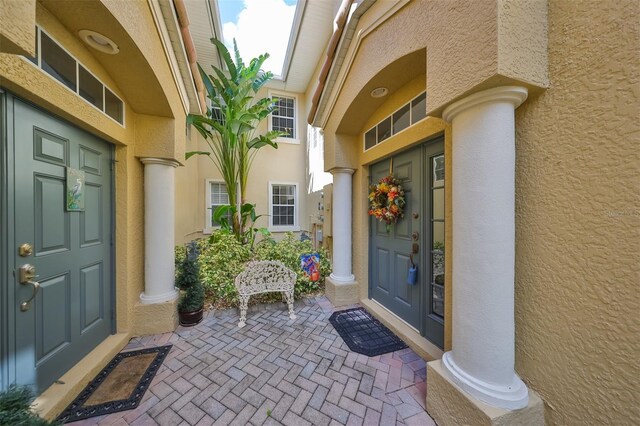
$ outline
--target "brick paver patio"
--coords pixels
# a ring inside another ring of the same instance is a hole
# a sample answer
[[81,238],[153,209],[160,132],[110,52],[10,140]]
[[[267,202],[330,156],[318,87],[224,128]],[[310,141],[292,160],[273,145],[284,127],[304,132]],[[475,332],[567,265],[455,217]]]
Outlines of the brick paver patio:
[[325,297],[296,301],[296,320],[289,320],[284,304],[261,305],[250,308],[245,329],[238,329],[238,310],[212,312],[196,327],[179,329],[173,333],[133,339],[124,351],[171,343],[173,347],[137,409],[71,423],[75,425],[211,425],[280,424],[296,426],[313,425],[389,425],[398,424],[430,426],[435,424],[425,411],[426,375],[425,362],[409,349],[374,357],[368,357],[351,352],[328,321],[334,309]]

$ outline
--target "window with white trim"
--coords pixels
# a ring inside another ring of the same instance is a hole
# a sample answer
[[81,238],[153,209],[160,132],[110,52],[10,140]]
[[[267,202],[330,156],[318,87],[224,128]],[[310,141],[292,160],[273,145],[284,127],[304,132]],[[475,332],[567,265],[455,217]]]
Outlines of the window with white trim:
[[274,101],[276,108],[271,115],[271,130],[278,130],[286,134],[282,138],[296,139],[296,128],[295,124],[296,118],[296,99],[292,97],[281,96],[279,95],[271,96]]
[[298,202],[298,197],[297,184],[283,183],[270,183],[269,193],[270,213],[269,222],[271,228],[279,230],[297,230],[298,222],[297,218]]
[[[207,228],[219,227],[221,225],[213,220],[213,213],[220,205],[229,205],[229,198],[226,185],[223,181],[213,180],[207,180],[207,210],[206,214],[207,220]],[[226,220],[231,221],[231,215],[229,213]]]

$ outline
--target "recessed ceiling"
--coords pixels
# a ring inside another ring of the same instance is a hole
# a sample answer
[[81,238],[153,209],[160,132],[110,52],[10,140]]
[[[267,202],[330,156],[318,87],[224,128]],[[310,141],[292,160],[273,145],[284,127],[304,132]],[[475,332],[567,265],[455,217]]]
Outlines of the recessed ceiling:
[[[360,90],[346,111],[337,129],[337,133],[348,134],[356,134],[360,132],[368,119],[376,110],[386,102],[389,97],[399,89],[420,75],[426,75],[426,52],[424,48],[402,57],[388,65],[366,83]],[[388,88],[388,95],[377,98],[371,96],[371,92],[378,88]]]

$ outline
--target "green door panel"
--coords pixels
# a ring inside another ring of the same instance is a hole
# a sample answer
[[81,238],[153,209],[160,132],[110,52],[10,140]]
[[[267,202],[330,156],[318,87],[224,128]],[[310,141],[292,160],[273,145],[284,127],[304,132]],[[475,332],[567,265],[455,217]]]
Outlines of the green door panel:
[[[433,319],[431,293],[432,259],[431,255],[432,237],[432,175],[429,171],[429,159],[443,151],[443,142],[441,138],[393,156],[393,176],[401,180],[405,195],[406,202],[403,219],[391,226],[387,233],[386,224],[371,217],[370,222],[369,266],[369,280],[370,296],[414,328],[438,346],[443,347],[444,323],[439,318]],[[389,173],[390,160],[386,159],[370,167],[370,183],[375,184]],[[418,253],[413,255],[413,262],[418,268],[418,282],[415,286],[407,284],[407,276],[411,261],[409,257],[413,250],[413,244],[418,244]]]
[[[112,178],[111,173],[112,149],[110,145],[96,137],[25,103],[7,94],[7,115],[13,118],[13,128],[7,138],[7,143],[13,146],[13,194],[14,198],[12,227],[16,231],[8,244],[7,250],[17,251],[19,245],[25,243],[33,244],[33,255],[26,257],[14,256],[11,267],[16,273],[13,279],[13,296],[10,301],[14,326],[10,333],[15,346],[13,353],[15,367],[14,381],[20,384],[32,385],[39,391],[43,391],[92,350],[112,332],[112,293],[113,289],[111,236]],[[85,211],[66,211],[66,167],[84,171]],[[19,283],[17,270],[27,263],[35,266],[40,289],[27,312],[20,311],[20,304],[31,296],[34,287]]]

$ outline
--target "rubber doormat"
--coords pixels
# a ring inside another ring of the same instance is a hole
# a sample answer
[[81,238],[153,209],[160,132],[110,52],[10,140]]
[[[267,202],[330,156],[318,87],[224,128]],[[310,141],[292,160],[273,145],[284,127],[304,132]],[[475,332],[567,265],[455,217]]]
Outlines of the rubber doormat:
[[136,408],[139,404],[159,368],[172,346],[172,345],[158,347],[119,353],[85,388],[79,395],[64,411],[58,418],[58,422],[67,423],[88,418]]
[[355,308],[346,310],[334,312],[329,319],[331,323],[350,349],[355,352],[369,356],[375,356],[407,348],[407,345],[384,325],[363,308]]

